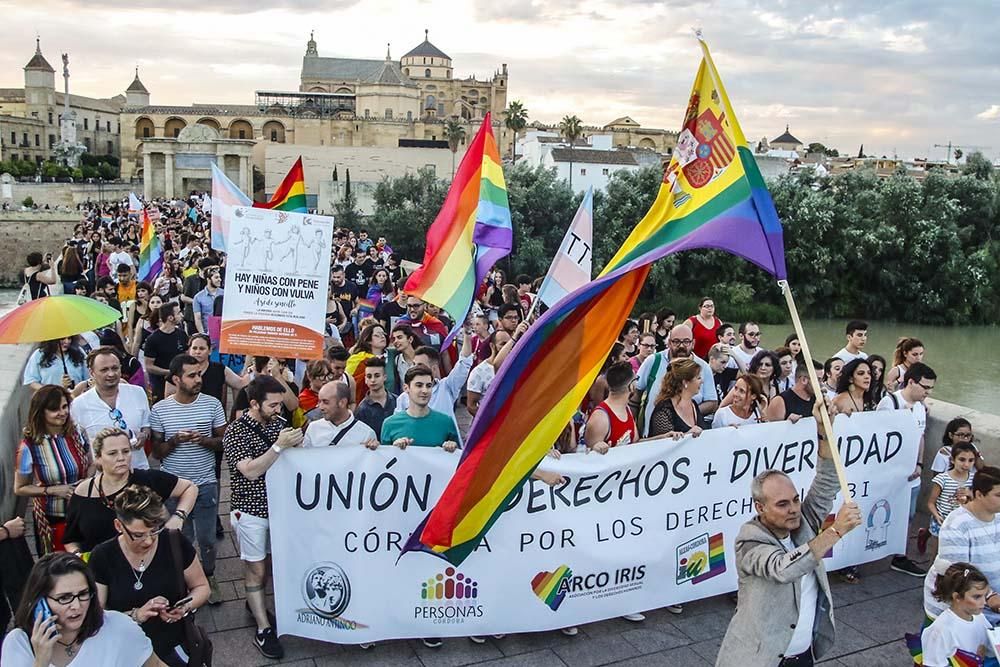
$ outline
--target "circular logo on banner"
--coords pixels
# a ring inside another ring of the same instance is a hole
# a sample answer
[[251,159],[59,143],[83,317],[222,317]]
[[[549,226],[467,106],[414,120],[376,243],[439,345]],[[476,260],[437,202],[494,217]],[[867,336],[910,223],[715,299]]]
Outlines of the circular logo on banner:
[[305,576],[303,582],[303,596],[311,610],[320,616],[330,619],[334,619],[340,616],[346,609],[350,601],[350,582],[344,570],[337,564],[330,562],[316,564]]

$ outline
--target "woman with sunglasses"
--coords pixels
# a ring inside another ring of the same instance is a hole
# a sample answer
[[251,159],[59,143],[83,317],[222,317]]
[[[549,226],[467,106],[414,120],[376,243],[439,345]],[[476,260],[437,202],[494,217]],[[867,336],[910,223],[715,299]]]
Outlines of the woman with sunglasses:
[[64,540],[67,551],[78,553],[89,553],[94,547],[116,535],[114,501],[126,486],[135,484],[149,487],[162,498],[178,498],[177,508],[167,525],[172,529],[179,529],[194,506],[198,493],[197,487],[189,481],[158,470],[133,470],[131,466],[131,443],[127,433],[117,428],[107,428],[98,433],[92,444],[95,458],[103,471],[93,477],[78,484],[68,507]]
[[[96,575],[98,597],[105,608],[124,612],[140,625],[153,644],[154,653],[169,667],[186,667],[189,658],[183,648],[184,632],[180,620],[206,603],[211,592],[208,582],[193,546],[179,531],[167,532],[166,513],[161,497],[149,488],[131,484],[121,491],[114,502],[116,539],[109,540],[95,547],[88,562]],[[178,575],[179,571],[183,573],[183,588]]]
[[13,486],[15,495],[31,498],[37,549],[39,555],[64,550],[64,532],[66,527],[67,503],[77,482],[90,474],[93,463],[85,436],[76,427],[69,412],[70,394],[66,388],[54,385],[44,385],[32,398],[29,409],[28,421],[17,454],[17,463]]
[[33,567],[15,616],[15,627],[2,642],[3,665],[12,667],[87,666],[116,667],[162,667],[163,663],[155,655],[150,641],[130,619],[117,611],[104,611],[97,597],[97,585],[91,571],[81,559],[66,553],[55,553],[44,556]]

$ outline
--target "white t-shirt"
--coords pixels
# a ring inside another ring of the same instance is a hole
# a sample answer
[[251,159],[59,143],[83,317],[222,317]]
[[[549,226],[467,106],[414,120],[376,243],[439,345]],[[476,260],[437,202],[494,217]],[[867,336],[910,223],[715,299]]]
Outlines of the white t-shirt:
[[487,360],[475,366],[471,372],[467,384],[467,391],[474,392],[484,395],[495,376],[495,370],[492,364]]
[[336,425],[325,418],[312,422],[308,425],[301,447],[326,447],[345,429],[350,428],[336,445],[341,446],[362,445],[370,440],[378,440],[374,432],[368,425],[352,416],[340,425]]
[[845,347],[833,355],[833,357],[840,359],[846,364],[856,359],[868,359],[868,354],[860,350],[857,354],[852,354]]
[[923,666],[928,667],[947,667],[950,663],[950,659],[958,649],[975,654],[980,646],[989,647],[990,643],[987,633],[991,626],[983,614],[974,615],[970,621],[963,620],[949,608],[942,612],[933,623],[922,631],[921,640],[923,651]]
[[[951,454],[951,446],[942,446],[936,453],[931,466],[931,471],[937,473],[945,472],[950,469],[951,465],[950,452]],[[978,448],[975,448],[978,455],[979,452]]]
[[[926,408],[922,402],[918,402],[911,404],[906,401],[903,397],[902,389],[882,397],[875,410],[883,410],[906,409],[910,410],[914,417],[921,442],[926,428],[927,415]],[[910,481],[910,488],[919,487],[922,479],[919,477]]]
[[745,352],[739,344],[735,346],[731,347],[731,358],[736,360],[740,369],[746,371],[753,358],[760,350],[760,348],[756,348],[751,352]]
[[[103,625],[96,635],[85,640],[74,658],[68,663],[68,667],[136,667],[145,663],[153,653],[151,642],[139,626],[125,615],[117,611],[105,610]],[[14,629],[4,638],[2,652],[2,667],[32,667],[34,663],[34,655],[28,635],[20,629]]]
[[[115,408],[112,408],[99,397],[96,386],[88,390],[72,401],[70,411],[73,420],[86,433],[89,442],[93,442],[97,434],[105,428],[121,428],[120,423],[112,416],[116,408],[121,414],[121,421],[127,425],[126,431],[133,437],[138,436],[139,430],[150,427],[150,410],[145,390],[140,387],[128,384],[119,384]],[[148,469],[149,465],[147,457],[143,449],[132,449],[132,469]]]
[[747,424],[754,424],[759,423],[758,415],[754,412],[747,418],[742,418],[736,415],[730,406],[726,406],[721,408],[716,412],[711,425],[712,429],[733,426],[739,426]]
[[127,252],[123,251],[122,252],[112,253],[109,257],[110,274],[111,274],[117,284],[117,268],[119,264],[125,264],[132,268],[134,265],[131,255]]
[[[813,644],[813,631],[819,591],[818,585],[814,571],[811,571],[800,579],[800,594],[798,607],[799,612],[794,631],[785,655],[794,656],[807,651]],[[796,547],[789,536],[780,540],[788,551],[793,551]]]

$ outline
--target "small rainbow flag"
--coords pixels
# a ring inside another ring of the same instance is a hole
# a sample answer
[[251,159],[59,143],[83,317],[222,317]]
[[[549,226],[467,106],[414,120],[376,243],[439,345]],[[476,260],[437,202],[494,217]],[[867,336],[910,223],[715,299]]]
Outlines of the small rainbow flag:
[[304,177],[301,155],[293,165],[269,201],[265,203],[254,203],[253,207],[293,212],[308,213]]
[[557,610],[565,598],[566,592],[561,589],[563,581],[572,576],[572,571],[567,565],[562,565],[552,572],[543,571],[538,573],[530,582],[535,595],[553,611]]
[[138,280],[152,282],[163,269],[163,256],[159,239],[152,221],[146,209],[142,208],[143,222],[140,243],[140,256]]
[[[981,658],[976,654],[971,653],[961,650],[957,650],[955,654],[949,659],[949,667],[995,667],[997,664],[997,660],[991,656],[987,658]],[[913,660],[913,664],[919,666],[923,666],[922,634],[906,633],[904,637],[906,646]]]
[[407,292],[443,309],[454,319],[455,326],[443,342],[442,348],[446,347],[462,327],[471,308],[478,287],[494,264],[509,253],[512,247],[513,236],[507,191],[497,146],[491,127],[491,114],[487,113],[480,128],[465,154],[457,171],[442,207],[427,233],[423,265],[409,276],[405,288]]
[[405,551],[424,550],[457,564],[463,562],[502,513],[502,508],[527,479],[566,426],[593,383],[634,304],[650,270],[651,263],[671,253],[698,248],[719,248],[751,261],[781,279],[786,276],[782,231],[774,206],[704,41],[700,40],[703,56],[689,99],[675,151],[653,205],[598,277],[559,301],[524,334],[497,373],[472,424],[458,468],[434,508],[412,534]]
[[693,584],[697,584],[726,572],[724,537],[723,532],[709,536],[709,556],[708,569],[702,574],[697,576],[692,580]]

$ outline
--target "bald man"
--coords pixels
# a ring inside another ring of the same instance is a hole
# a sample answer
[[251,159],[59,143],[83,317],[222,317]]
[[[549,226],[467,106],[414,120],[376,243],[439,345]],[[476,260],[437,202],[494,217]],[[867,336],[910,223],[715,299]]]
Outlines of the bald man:
[[694,343],[692,330],[688,324],[680,324],[671,329],[667,341],[667,350],[651,355],[645,359],[639,369],[637,377],[637,390],[646,394],[643,400],[642,423],[641,436],[648,436],[649,422],[671,359],[689,358],[698,364],[702,372],[702,386],[700,392],[693,397],[703,417],[714,413],[718,407],[713,373],[708,363],[693,354]]
[[373,430],[366,424],[355,417],[349,408],[352,397],[351,389],[342,382],[331,381],[323,385],[318,394],[318,408],[324,417],[309,424],[302,443],[302,447],[347,446],[360,445],[375,450],[379,443]]

